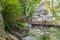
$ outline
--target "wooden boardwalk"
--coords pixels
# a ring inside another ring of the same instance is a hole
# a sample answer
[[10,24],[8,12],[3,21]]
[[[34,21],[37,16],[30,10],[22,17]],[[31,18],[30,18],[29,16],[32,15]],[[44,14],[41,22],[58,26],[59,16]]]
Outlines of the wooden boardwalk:
[[34,22],[30,21],[29,23],[31,24],[35,24],[46,25],[60,25],[60,21],[58,22],[50,21],[52,22],[37,22],[39,21]]
[[56,25],[60,26],[60,21],[50,21],[46,22],[48,21],[44,22],[34,21],[35,22],[31,21],[31,18],[29,21],[29,18],[25,16],[22,16],[22,18],[21,16],[19,20],[22,22],[30,23],[31,24],[42,25],[42,24],[47,25]]

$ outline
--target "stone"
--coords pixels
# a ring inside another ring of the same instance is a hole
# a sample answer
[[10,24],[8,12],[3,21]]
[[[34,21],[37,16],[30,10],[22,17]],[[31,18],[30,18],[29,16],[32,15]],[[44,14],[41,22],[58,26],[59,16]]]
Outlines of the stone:
[[31,36],[27,36],[27,37],[22,38],[25,40],[36,40],[35,37]]

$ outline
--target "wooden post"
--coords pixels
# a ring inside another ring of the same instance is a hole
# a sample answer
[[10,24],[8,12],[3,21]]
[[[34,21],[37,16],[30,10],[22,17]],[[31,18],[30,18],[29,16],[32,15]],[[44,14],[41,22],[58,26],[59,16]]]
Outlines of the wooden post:
[[51,6],[50,12],[52,16],[53,14],[53,0],[50,0],[50,8]]

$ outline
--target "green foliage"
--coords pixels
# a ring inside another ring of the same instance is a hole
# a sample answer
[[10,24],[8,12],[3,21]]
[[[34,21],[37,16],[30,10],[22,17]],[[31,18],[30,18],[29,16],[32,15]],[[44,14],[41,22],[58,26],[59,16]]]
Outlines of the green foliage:
[[21,27],[22,26],[24,30],[27,30],[27,27],[25,25],[25,23],[24,23],[19,22],[18,19],[20,16],[23,16],[27,13],[25,12],[27,7],[25,6],[29,5],[28,8],[30,10],[26,11],[28,12],[30,17],[32,16],[33,12],[33,10],[36,6],[38,4],[42,1],[40,0],[28,0],[30,1],[26,0],[0,0],[0,1],[2,4],[3,10],[2,11],[2,15],[4,19],[4,21],[6,25],[6,26],[13,27],[18,27],[20,24],[21,23]]
[[56,20],[60,21],[60,17],[57,16],[57,12],[56,14],[55,12],[53,16],[57,19]]
[[47,34],[45,33],[40,35],[32,33],[32,34],[36,39],[37,40],[51,40],[51,37]]
[[[56,29],[54,30],[49,30],[50,33],[55,33],[53,35],[55,36],[52,36],[52,40],[60,40],[60,29]],[[57,27],[56,26],[56,28],[57,28]]]
[[30,30],[31,35],[32,33],[32,37],[33,35],[36,39],[37,40],[51,40],[52,38],[48,35],[50,34],[46,34],[44,31],[43,34],[36,34],[33,32],[31,32],[33,30]]
[[41,38],[37,40],[50,40],[50,38],[48,34],[44,34],[39,37]]
[[34,1],[30,4],[30,16],[33,14],[34,10],[34,8],[43,0],[34,0],[36,1],[32,0]]
[[11,26],[12,27],[17,26],[18,22],[17,20],[18,16],[21,16],[22,15],[24,11],[22,10],[24,10],[23,7],[22,7],[20,2],[18,1],[20,0],[8,0],[10,1],[6,0],[1,0],[2,5],[3,9],[2,13],[5,23],[7,26]]
[[57,4],[56,2],[57,5],[53,8],[54,10],[54,15],[53,16],[57,19],[55,20],[60,20],[60,17],[56,15],[58,14],[56,13],[60,13],[60,0],[56,0]]
[[30,30],[29,29],[26,25],[26,23],[21,23],[22,29],[26,31]]
[[60,0],[55,0],[56,4],[57,5],[53,6],[54,12],[60,12],[59,9],[60,11]]
[[30,1],[26,0],[23,0],[23,2],[25,5],[25,10],[27,7],[26,7],[28,4],[28,9],[27,12],[28,12],[30,17],[32,17],[32,15],[34,11],[34,8],[43,0],[28,0]]

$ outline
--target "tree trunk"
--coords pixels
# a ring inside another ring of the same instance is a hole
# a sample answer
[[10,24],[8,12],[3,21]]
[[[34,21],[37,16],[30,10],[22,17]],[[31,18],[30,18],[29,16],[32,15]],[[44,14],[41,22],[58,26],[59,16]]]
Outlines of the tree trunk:
[[3,19],[1,13],[2,7],[1,6],[1,2],[0,5],[0,40],[6,40],[6,33],[4,29],[4,24]]
[[1,14],[0,12],[0,40],[5,40],[6,33],[5,33],[3,21]]
[[50,11],[53,16],[53,0],[50,0],[50,7],[51,7]]

